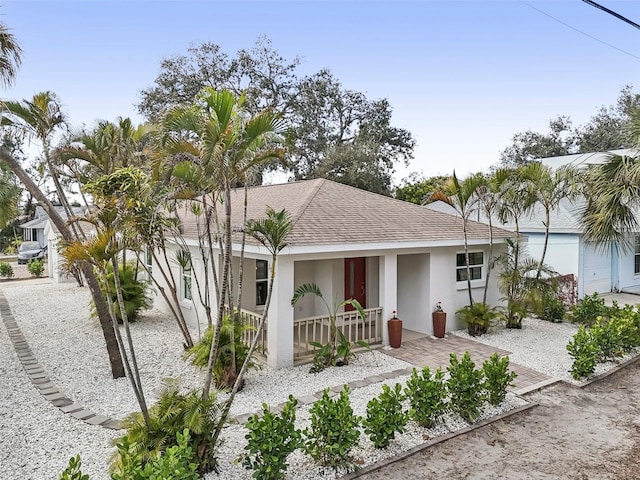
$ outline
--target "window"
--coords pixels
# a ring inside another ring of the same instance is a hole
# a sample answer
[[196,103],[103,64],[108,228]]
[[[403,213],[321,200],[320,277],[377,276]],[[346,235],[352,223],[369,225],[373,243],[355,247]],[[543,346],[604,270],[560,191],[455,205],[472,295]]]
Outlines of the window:
[[145,264],[150,275],[152,272],[152,249],[150,246],[146,246],[145,249]]
[[634,274],[636,275],[640,275],[640,235],[636,235],[638,236],[635,236],[635,243],[634,264]]
[[256,260],[256,306],[261,306],[265,305],[266,301],[268,285],[268,262],[264,260]]
[[188,300],[192,300],[192,289],[191,291],[192,283],[192,277],[191,275],[192,271],[191,267],[191,263],[189,261],[182,269],[182,295],[183,299]]
[[[482,278],[483,256],[483,252],[469,252],[469,261],[471,280],[479,280]],[[467,273],[465,257],[465,253],[460,253],[456,255],[456,281],[467,281]]]

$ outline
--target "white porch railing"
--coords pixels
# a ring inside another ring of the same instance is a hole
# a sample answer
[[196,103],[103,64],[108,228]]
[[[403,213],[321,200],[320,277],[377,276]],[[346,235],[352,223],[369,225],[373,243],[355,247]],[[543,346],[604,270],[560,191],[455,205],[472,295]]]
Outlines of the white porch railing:
[[[336,326],[350,342],[365,341],[371,345],[382,342],[382,307],[365,309],[365,320],[361,319],[357,311],[338,313],[336,317]],[[309,342],[317,342],[325,345],[329,340],[329,331],[330,319],[328,315],[305,318],[294,320],[294,359],[313,354],[314,348]]]
[[[259,337],[258,343],[255,351],[260,354],[266,355],[267,349],[267,339],[266,330],[268,321],[266,321],[263,330],[260,332],[257,331],[261,318],[261,314],[240,308],[240,316],[243,323],[251,327],[247,329],[243,332],[242,339],[245,344],[250,345],[257,334]],[[228,314],[228,307],[227,309],[226,308]]]

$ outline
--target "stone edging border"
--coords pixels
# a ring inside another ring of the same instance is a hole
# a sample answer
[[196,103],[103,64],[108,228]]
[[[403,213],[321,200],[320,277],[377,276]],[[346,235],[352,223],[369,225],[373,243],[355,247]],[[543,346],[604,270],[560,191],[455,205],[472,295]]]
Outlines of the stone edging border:
[[594,383],[604,379],[616,373],[622,369],[626,367],[634,364],[640,361],[640,354],[639,354],[631,358],[602,373],[582,383],[578,384],[565,380],[560,380],[561,382],[574,388],[582,389]]
[[378,470],[384,467],[395,463],[433,446],[447,441],[459,436],[466,434],[490,424],[536,407],[538,403],[529,403],[526,405],[520,406],[506,412],[450,433],[444,434],[399,454],[379,461],[354,472],[338,477],[342,480],[349,480],[358,478],[364,475]]
[[45,400],[57,407],[64,413],[91,425],[98,425],[104,428],[116,430],[121,429],[121,421],[106,416],[97,414],[81,405],[74,402],[63,394],[54,383],[50,380],[32,352],[13,315],[4,293],[0,289],[0,313],[17,356],[30,380]]

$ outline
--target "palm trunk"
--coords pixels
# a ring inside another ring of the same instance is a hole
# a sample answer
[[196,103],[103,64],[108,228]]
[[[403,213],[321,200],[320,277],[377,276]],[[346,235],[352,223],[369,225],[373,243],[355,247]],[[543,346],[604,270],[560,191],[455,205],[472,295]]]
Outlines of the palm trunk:
[[149,416],[141,380],[134,347],[129,325],[128,317],[122,294],[122,290],[119,275],[118,257],[117,254],[112,257],[112,262],[116,295],[120,311],[120,315],[123,321],[133,369],[133,376],[130,375],[130,380],[134,388],[144,420],[148,428],[150,427]]
[[485,284],[483,298],[483,303],[486,304],[487,302],[487,295],[489,283],[489,279],[491,271],[492,250],[493,240],[492,221],[491,217],[490,212],[487,212],[488,223],[489,227],[489,242],[488,255],[487,268],[487,272],[485,280]]
[[[106,347],[110,363],[113,378],[120,378],[125,376],[125,371],[117,341],[106,302],[94,272],[90,265],[84,263],[81,268],[91,292],[105,340]],[[0,157],[17,176],[31,195],[39,201],[62,236],[64,240],[70,242],[74,239],[66,223],[58,213],[51,203],[17,161],[6,149],[0,147]]]
[[236,379],[228,399],[222,412],[219,422],[216,426],[212,439],[212,445],[215,445],[220,435],[227,418],[235,397],[241,385],[248,366],[255,351],[268,316],[268,312],[271,301],[276,268],[276,255],[272,255],[272,263],[270,275],[270,281],[267,296],[263,313],[246,357],[241,369]]
[[167,276],[159,262],[154,252],[152,252],[152,256],[155,262],[172,294],[174,304],[167,294],[165,289],[158,281],[149,269],[145,262],[139,262],[149,277],[160,292],[168,306],[182,334],[185,341],[185,348],[191,348],[193,345],[193,341],[188,328],[181,308],[180,308],[175,284],[171,285]]
[[463,227],[464,241],[465,259],[466,265],[467,281],[468,293],[470,305],[473,305],[473,300],[471,286],[471,273],[469,262],[470,264],[468,248],[467,229],[467,219],[463,217]]
[[237,372],[236,356],[235,351],[235,337],[236,321],[242,321],[242,316],[241,312],[242,306],[242,292],[244,268],[244,260],[246,236],[246,229],[248,210],[248,189],[247,182],[245,179],[244,186],[243,221],[242,235],[238,279],[238,287],[237,304],[238,312],[237,319],[233,311],[231,326],[232,330],[231,335],[232,340],[231,345],[231,368],[234,373]]
[[225,298],[227,294],[229,274],[229,270],[231,261],[231,204],[231,194],[229,185],[225,185],[225,233],[225,246],[223,254],[223,266],[221,283],[220,288],[220,295],[218,299],[218,315],[213,337],[211,350],[209,356],[208,365],[203,388],[203,398],[208,397],[213,376],[213,369],[214,361],[218,353],[219,337],[224,312]]
[[545,236],[542,254],[538,266],[536,275],[536,279],[540,279],[541,272],[543,267],[547,249],[548,245],[549,234],[550,216],[550,212],[549,208],[546,208]]

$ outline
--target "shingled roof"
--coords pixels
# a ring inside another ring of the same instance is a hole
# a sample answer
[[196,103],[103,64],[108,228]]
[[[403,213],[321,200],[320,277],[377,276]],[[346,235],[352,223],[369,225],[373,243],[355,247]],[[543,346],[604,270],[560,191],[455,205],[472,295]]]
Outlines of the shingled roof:
[[[462,221],[456,216],[434,211],[423,207],[324,179],[316,179],[282,184],[253,187],[249,189],[248,218],[256,219],[264,217],[266,208],[271,206],[276,212],[284,208],[293,216],[294,226],[288,240],[289,246],[405,242],[439,242],[450,240],[457,245],[463,237]],[[243,189],[232,190],[232,224],[235,229],[241,227],[244,195]],[[489,239],[489,227],[481,223],[470,222],[467,231],[469,239]],[[182,218],[183,234],[186,238],[197,238],[198,230],[193,216],[188,214]],[[494,239],[512,236],[511,232],[493,227]]]

